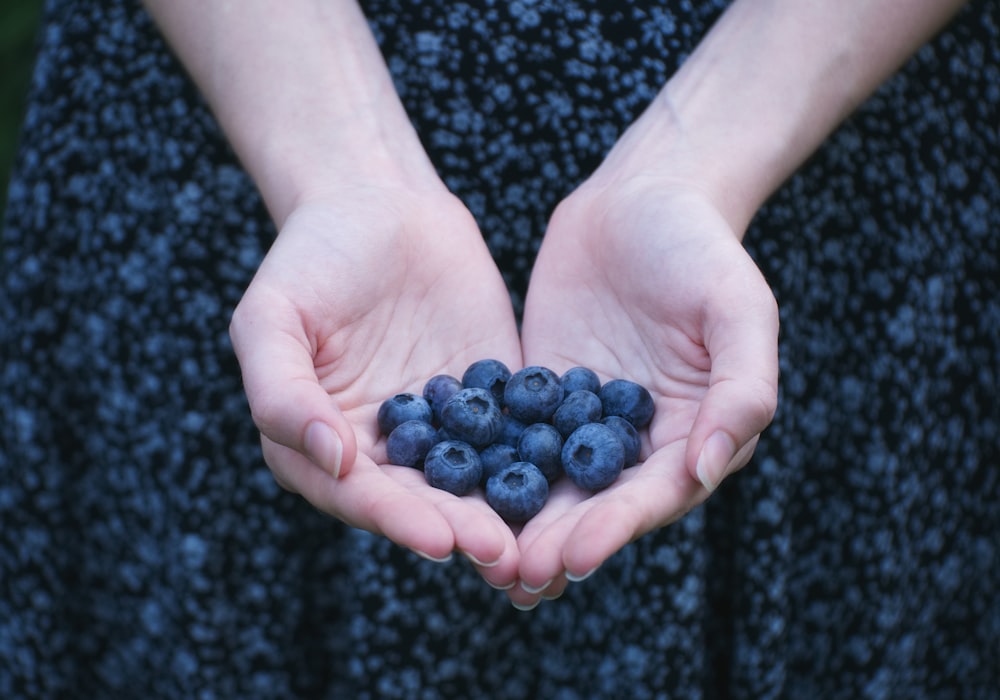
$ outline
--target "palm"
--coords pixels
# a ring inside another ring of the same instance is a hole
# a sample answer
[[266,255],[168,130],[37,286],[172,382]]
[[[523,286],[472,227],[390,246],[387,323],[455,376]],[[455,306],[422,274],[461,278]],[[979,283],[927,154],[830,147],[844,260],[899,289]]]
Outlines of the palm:
[[[381,402],[399,391],[419,391],[426,379],[438,373],[460,374],[471,361],[489,356],[519,365],[520,350],[509,297],[469,213],[445,191],[415,196],[408,192],[358,191],[348,197],[298,210],[287,221],[240,305],[234,320],[234,334],[252,407],[262,430],[265,457],[278,479],[327,513],[432,556],[443,556],[455,546],[481,560],[493,560],[513,547],[513,535],[480,499],[460,499],[428,487],[419,471],[385,465],[384,442],[377,433],[376,412]],[[285,434],[287,420],[293,433],[301,424],[288,417],[303,405],[290,405],[274,394],[298,385],[315,397],[317,384],[339,411],[330,418],[345,438],[345,463],[354,438],[358,457],[338,480],[321,470],[297,450],[296,435]]]
[[553,218],[535,266],[525,312],[523,343],[525,363],[546,365],[560,371],[574,365],[589,366],[605,378],[623,377],[644,384],[654,396],[657,414],[643,437],[645,462],[629,470],[609,488],[593,496],[563,482],[556,485],[547,506],[519,534],[523,577],[534,584],[559,576],[565,569],[578,575],[590,570],[628,541],[679,518],[708,495],[694,476],[689,439],[705,440],[695,429],[709,393],[726,393],[726,382],[757,380],[731,371],[757,362],[733,361],[737,342],[751,342],[745,353],[765,352],[762,385],[771,381],[769,347],[776,334],[776,313],[771,293],[729,226],[707,201],[693,193],[662,188],[640,188],[612,195],[586,185],[562,205]]

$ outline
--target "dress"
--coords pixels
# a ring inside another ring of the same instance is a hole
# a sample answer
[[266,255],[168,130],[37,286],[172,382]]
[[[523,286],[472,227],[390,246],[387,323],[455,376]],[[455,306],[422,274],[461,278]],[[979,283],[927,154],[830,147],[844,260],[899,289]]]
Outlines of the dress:
[[[1000,698],[1000,137],[1000,1],[974,2],[859,110],[758,213],[745,242],[774,288],[782,314],[780,407],[751,464],[682,521],[625,547],[590,578],[528,613],[516,610],[458,558],[445,565],[425,561],[382,539],[343,526],[277,487],[262,460],[227,334],[228,319],[274,234],[257,193],[198,96],[137,2],[47,0],[27,118],[2,231],[0,286],[0,697],[9,698],[845,698]],[[531,1],[457,3],[372,0],[364,5],[411,117],[446,182],[473,211],[520,307],[531,262],[551,208],[593,169],[724,8],[725,2]]]

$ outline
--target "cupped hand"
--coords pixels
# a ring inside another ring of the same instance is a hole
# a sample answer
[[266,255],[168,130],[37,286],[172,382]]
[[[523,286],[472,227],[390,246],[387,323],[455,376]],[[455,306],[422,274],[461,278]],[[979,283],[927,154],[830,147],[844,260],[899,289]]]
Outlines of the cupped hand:
[[656,410],[652,424],[643,433],[643,461],[598,494],[585,493],[564,479],[555,485],[546,507],[519,532],[521,585],[508,593],[516,604],[530,605],[541,596],[557,596],[569,580],[585,576],[628,542],[680,518],[707,497],[720,481],[749,460],[761,431],[770,423],[776,407],[778,314],[773,294],[732,228],[706,195],[691,187],[650,177],[622,179],[594,177],[561,203],[552,218],[534,268],[526,302],[522,339],[525,364],[546,365],[560,373],[575,364],[593,368],[603,379],[626,378],[642,384],[653,394]]
[[458,375],[474,360],[492,356],[516,367],[522,360],[510,297],[469,211],[441,185],[418,191],[404,187],[354,184],[333,193],[314,194],[289,215],[234,313],[230,330],[253,417],[261,432],[264,456],[278,483],[344,523],[382,535],[431,559],[442,559],[457,549],[481,564],[480,571],[493,586],[506,586],[516,578],[518,555],[513,533],[479,496],[459,498],[428,486],[419,470],[385,465],[385,440],[378,435],[376,415],[380,402],[401,391],[419,392],[427,379],[439,372]]

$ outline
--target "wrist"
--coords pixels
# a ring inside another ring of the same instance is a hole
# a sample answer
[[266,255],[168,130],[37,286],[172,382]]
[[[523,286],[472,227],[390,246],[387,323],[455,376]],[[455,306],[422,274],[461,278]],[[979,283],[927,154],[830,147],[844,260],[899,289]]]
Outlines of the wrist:
[[366,178],[420,182],[436,175],[400,102],[384,60],[359,6],[353,2],[323,2],[319,0],[248,0],[238,3],[200,3],[196,0],[144,0],[207,101],[234,150],[254,180],[279,228],[292,208],[310,189],[333,190],[346,181]]
[[742,187],[742,178],[762,178],[760,162],[753,163],[753,167],[740,164],[752,162],[749,157],[741,155],[732,148],[725,148],[717,141],[684,118],[671,98],[669,83],[642,114],[621,136],[598,169],[588,181],[586,186],[618,192],[616,196],[624,198],[658,196],[686,192],[707,201],[720,213],[737,236],[741,237],[764,197],[762,188]]
[[259,77],[239,66],[231,71],[244,85],[221,86],[211,93],[223,96],[215,101],[221,124],[240,158],[255,181],[275,222],[280,226],[293,206],[314,191],[329,193],[357,183],[418,188],[440,181],[402,104],[378,48],[357,8],[350,4],[343,11],[352,11],[343,24],[317,25],[320,30],[306,59],[287,61],[289,40],[277,42],[284,52],[264,66],[274,74]]
[[382,107],[375,103],[353,115],[320,119],[314,124],[300,124],[294,129],[276,127],[261,134],[256,146],[242,149],[244,162],[260,191],[274,220],[279,227],[291,211],[309,199],[326,198],[357,188],[396,188],[416,191],[443,186],[416,133],[399,104],[388,103]]
[[610,168],[631,177],[653,177],[682,182],[705,193],[716,205],[735,231],[743,232],[756,211],[781,183],[814,152],[831,131],[955,11],[962,0],[845,0],[841,2],[805,3],[794,0],[737,1],[730,6],[637,122],[628,130],[607,160]]

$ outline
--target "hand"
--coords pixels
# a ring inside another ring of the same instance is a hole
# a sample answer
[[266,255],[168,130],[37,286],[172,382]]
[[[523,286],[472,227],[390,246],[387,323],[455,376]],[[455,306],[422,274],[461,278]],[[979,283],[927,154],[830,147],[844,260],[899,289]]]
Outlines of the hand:
[[608,178],[600,171],[556,209],[537,259],[527,296],[522,339],[525,364],[546,365],[560,373],[575,365],[589,366],[606,379],[627,378],[646,386],[654,397],[657,413],[643,437],[644,463],[626,470],[611,487],[594,495],[579,490],[565,479],[556,484],[544,509],[519,532],[521,585],[508,592],[515,604],[529,605],[538,600],[538,589],[551,581],[541,595],[559,595],[569,577],[583,577],[629,541],[674,521],[703,501],[725,476],[748,462],[759,434],[773,418],[777,396],[777,307],[772,293],[725,218],[702,192],[677,183],[649,177]]
[[289,215],[234,314],[230,330],[254,420],[261,431],[264,456],[280,485],[301,495],[319,509],[355,527],[383,535],[432,559],[445,558],[456,548],[479,562],[496,564],[479,569],[492,585],[503,586],[515,580],[518,558],[513,533],[480,497],[459,498],[428,486],[419,470],[385,465],[384,439],[379,438],[376,417],[380,402],[400,391],[420,392],[425,380],[438,373],[460,374],[474,360],[492,356],[515,367],[521,364],[520,347],[509,295],[470,213],[441,185],[422,191],[384,185],[355,185],[332,194],[313,195]]

